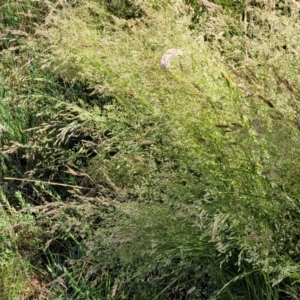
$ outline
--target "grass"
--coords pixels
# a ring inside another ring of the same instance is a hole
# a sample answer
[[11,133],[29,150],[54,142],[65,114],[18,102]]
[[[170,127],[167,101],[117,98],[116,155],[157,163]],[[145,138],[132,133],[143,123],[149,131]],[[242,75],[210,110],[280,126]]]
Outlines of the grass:
[[[0,225],[6,230],[2,238],[1,279],[0,288],[8,292],[5,299],[135,299],[297,299],[299,293],[298,246],[299,213],[298,154],[299,145],[298,114],[298,13],[296,7],[281,3],[277,6],[246,4],[242,6],[233,1],[196,2],[175,0],[155,1],[90,1],[4,3],[2,13],[0,112],[1,180],[2,184]],[[159,64],[164,53],[171,48],[179,49],[184,54],[173,59],[168,69],[162,69]],[[22,265],[22,272],[13,272],[18,265]]]
[[[0,283],[1,299],[26,299],[34,295],[39,289],[40,293],[43,289],[43,283],[39,281],[43,276],[43,272],[37,263],[34,268],[31,262],[38,262],[35,257],[40,254],[40,241],[43,235],[40,229],[36,227],[33,216],[27,213],[19,214],[15,208],[10,205],[4,193],[3,189],[1,189],[1,219],[0,223],[1,239],[1,254],[2,252],[0,263],[1,267],[0,278]],[[16,192],[16,197],[22,207],[23,203],[23,199],[20,193]]]

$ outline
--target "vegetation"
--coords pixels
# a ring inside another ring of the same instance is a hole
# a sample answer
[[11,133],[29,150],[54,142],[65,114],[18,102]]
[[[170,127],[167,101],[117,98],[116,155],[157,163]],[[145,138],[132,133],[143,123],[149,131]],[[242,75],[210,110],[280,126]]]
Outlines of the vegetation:
[[[0,299],[266,299],[298,299],[300,294],[299,243],[300,197],[299,78],[299,3],[291,0],[257,1],[128,0],[28,1],[5,1],[1,3],[0,122],[0,160],[1,164],[0,215]],[[166,68],[160,68],[160,61],[166,51],[175,48],[181,55],[175,57]]]

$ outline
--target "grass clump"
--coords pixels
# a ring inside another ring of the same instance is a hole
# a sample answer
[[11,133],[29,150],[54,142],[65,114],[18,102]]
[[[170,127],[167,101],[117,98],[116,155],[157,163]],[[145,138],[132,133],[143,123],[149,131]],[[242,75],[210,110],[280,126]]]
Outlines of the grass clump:
[[[1,153],[2,179],[5,184],[3,198],[15,214],[2,217],[24,230],[28,228],[21,221],[30,218],[30,233],[44,225],[46,234],[29,245],[15,239],[14,258],[24,251],[40,254],[40,260],[29,260],[26,271],[37,265],[43,269],[49,295],[63,299],[281,299],[296,299],[299,292],[298,247],[299,210],[297,168],[299,143],[298,138],[298,106],[297,17],[297,10],[285,11],[284,4],[276,6],[248,3],[238,7],[234,1],[202,2],[198,4],[177,0],[159,1],[85,1],[57,6],[39,23],[17,49],[4,48],[1,69],[2,111],[10,111],[2,116]],[[170,49],[178,49],[182,55],[174,58],[166,68],[160,68],[161,57]],[[25,287],[30,284],[23,278],[16,280]],[[13,66],[14,74],[9,74],[6,66]],[[2,277],[7,280],[7,273],[3,271]],[[4,243],[4,250],[10,248]]]

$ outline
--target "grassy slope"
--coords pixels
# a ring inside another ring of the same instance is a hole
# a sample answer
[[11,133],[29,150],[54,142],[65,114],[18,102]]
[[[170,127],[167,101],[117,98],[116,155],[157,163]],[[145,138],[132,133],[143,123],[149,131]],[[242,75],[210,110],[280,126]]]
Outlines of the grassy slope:
[[[61,288],[55,280],[47,286],[63,299],[94,299],[115,297],[119,299],[175,299],[186,296],[191,287],[197,287],[189,299],[216,297],[228,299],[278,299],[284,295],[297,296],[298,269],[297,262],[298,249],[297,240],[299,206],[298,202],[297,169],[299,142],[297,123],[298,105],[297,18],[297,10],[287,11],[283,3],[276,11],[268,7],[248,7],[247,26],[220,7],[214,12],[203,10],[198,23],[190,30],[192,14],[188,6],[179,1],[136,1],[137,18],[125,19],[112,15],[113,7],[106,7],[93,1],[82,1],[75,6],[57,7],[46,19],[47,26],[41,27],[36,37],[16,46],[22,54],[21,59],[15,49],[3,47],[2,77],[9,73],[5,70],[14,57],[16,71],[3,82],[3,107],[20,102],[19,107],[10,111],[17,119],[2,138],[2,163],[4,176],[52,181],[53,186],[38,184],[19,188],[16,181],[9,181],[10,187],[3,188],[11,206],[27,206],[35,213],[38,226],[45,226],[45,235],[35,233],[36,243],[21,246],[20,254],[37,251],[41,258],[29,262],[48,270],[54,279],[63,274]],[[164,51],[175,47],[182,50],[184,56],[173,59],[170,70],[161,69],[159,63]],[[13,192],[17,189],[23,193],[15,202]],[[13,212],[11,219],[12,224],[20,223]],[[7,113],[1,122],[8,127]],[[20,213],[21,220],[27,220],[28,214]],[[20,285],[26,286],[26,281],[19,277]],[[30,233],[35,232],[38,227],[32,226]],[[39,276],[41,285],[46,280]],[[47,242],[47,251],[41,250]],[[8,259],[3,258],[6,267]]]

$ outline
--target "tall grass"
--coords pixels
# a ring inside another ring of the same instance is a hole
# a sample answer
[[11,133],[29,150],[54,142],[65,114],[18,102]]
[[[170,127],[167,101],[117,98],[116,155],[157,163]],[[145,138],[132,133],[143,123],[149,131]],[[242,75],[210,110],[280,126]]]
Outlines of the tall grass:
[[[242,6],[233,1],[198,2],[174,0],[156,1],[87,1],[59,4],[44,2],[6,3],[2,14],[6,41],[2,46],[1,77],[1,157],[3,189],[1,222],[9,223],[32,237],[30,244],[14,238],[15,230],[9,231],[3,242],[3,251],[9,255],[3,262],[29,252],[30,259],[21,261],[26,268],[9,297],[27,298],[26,291],[35,274],[39,274],[35,295],[66,299],[278,299],[288,297],[296,299],[299,292],[298,247],[299,210],[298,195],[298,105],[297,14],[294,8],[287,14],[285,2],[277,7],[246,4]],[[160,64],[163,53],[172,48],[179,49],[184,54],[173,59],[168,69],[161,69]],[[9,277],[4,267],[0,275],[6,288]],[[22,35],[10,31],[9,27],[22,28]],[[38,23],[33,27],[28,18]],[[34,15],[26,15],[29,9]],[[14,246],[7,244],[11,240]]]

